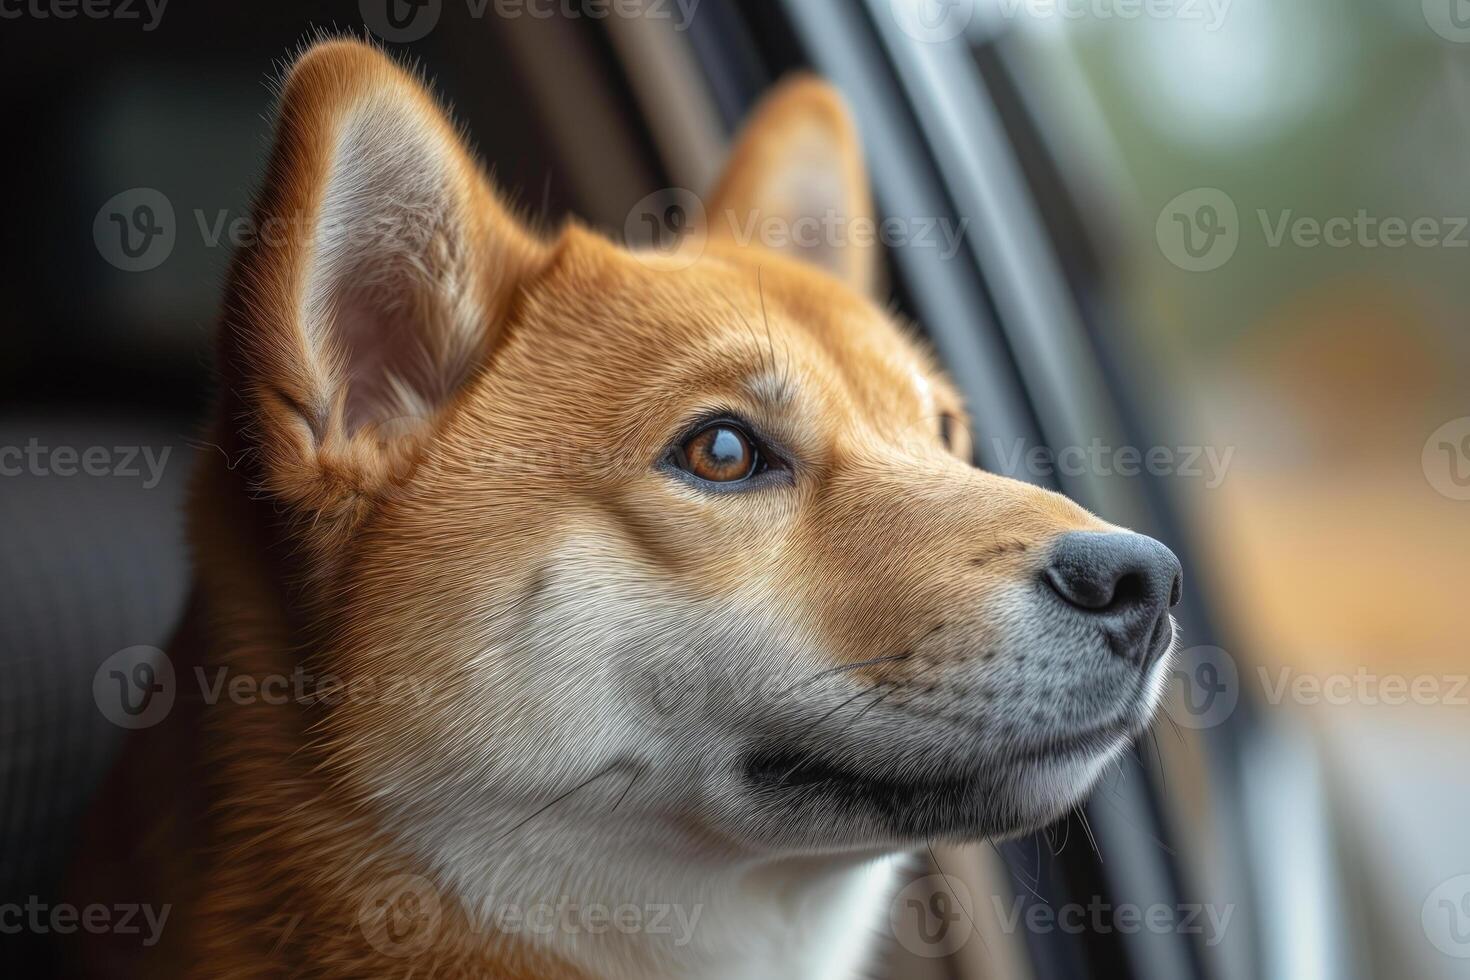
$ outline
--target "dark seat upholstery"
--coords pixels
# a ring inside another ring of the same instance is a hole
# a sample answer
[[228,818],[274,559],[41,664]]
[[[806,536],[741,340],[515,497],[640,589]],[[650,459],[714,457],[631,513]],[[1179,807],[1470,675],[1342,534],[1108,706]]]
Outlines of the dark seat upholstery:
[[[43,447],[40,466],[9,453],[0,459],[0,675],[0,836],[0,902],[58,902],[80,819],[115,752],[123,732],[104,717],[93,698],[93,678],[100,664],[118,650],[137,645],[164,646],[182,606],[188,582],[181,502],[194,454],[186,439],[193,421],[119,416],[42,420],[38,417],[0,417],[0,447]],[[141,454],[132,461],[137,473],[57,475],[46,460],[57,447],[106,448],[112,469],[120,469],[129,448],[146,446],[158,457],[169,449],[155,486]]]

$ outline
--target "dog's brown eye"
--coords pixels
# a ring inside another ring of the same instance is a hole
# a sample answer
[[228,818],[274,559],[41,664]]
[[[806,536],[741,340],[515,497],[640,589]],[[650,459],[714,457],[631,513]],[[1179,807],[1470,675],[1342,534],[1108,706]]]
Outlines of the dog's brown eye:
[[748,436],[734,425],[727,423],[714,423],[700,430],[683,443],[676,455],[676,461],[681,468],[704,480],[715,483],[728,483],[744,480],[755,474],[760,462],[758,451]]

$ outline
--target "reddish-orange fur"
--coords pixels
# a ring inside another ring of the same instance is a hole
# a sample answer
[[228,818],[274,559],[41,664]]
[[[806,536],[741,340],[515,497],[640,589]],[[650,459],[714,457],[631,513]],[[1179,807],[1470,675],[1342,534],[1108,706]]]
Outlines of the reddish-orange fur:
[[[760,207],[762,173],[801,126],[830,141],[847,172],[852,214],[869,210],[850,122],[830,89],[810,79],[784,87],[749,127],[711,204],[711,233],[704,258],[676,276],[575,225],[545,243],[521,227],[498,200],[429,95],[381,52],[353,42],[330,42],[305,54],[288,78],[257,218],[291,220],[318,212],[343,116],[377,103],[417,120],[445,152],[451,210],[426,249],[437,264],[410,289],[430,360],[452,375],[463,343],[434,284],[456,280],[480,318],[468,369],[405,440],[349,427],[343,352],[313,343],[297,317],[305,287],[308,221],[293,239],[242,251],[232,275],[219,345],[220,392],[211,453],[199,463],[190,503],[190,537],[198,577],[187,620],[169,651],[179,674],[226,664],[232,676],[290,675],[300,664],[344,677],[426,673],[444,695],[414,712],[379,703],[343,711],[315,703],[182,705],[167,722],[128,744],[134,762],[96,826],[99,841],[153,829],[125,860],[93,869],[116,872],[109,886],[131,900],[175,903],[174,914],[143,975],[246,977],[574,977],[574,972],[514,939],[473,930],[451,894],[440,896],[444,919],[431,948],[407,957],[384,956],[364,938],[359,911],[387,877],[427,872],[388,832],[355,774],[377,764],[392,743],[443,738],[460,680],[432,651],[448,627],[417,620],[410,598],[532,578],[561,527],[601,533],[651,568],[698,594],[716,595],[758,570],[813,615],[813,628],[844,663],[909,645],[967,591],[1020,576],[1027,548],[1066,530],[1104,526],[1062,497],[965,468],[937,440],[936,413],[962,414],[958,396],[864,294],[874,280],[871,255],[842,254],[844,282],[794,259],[729,241],[721,215]],[[738,401],[737,377],[762,357],[799,379],[804,394],[792,417],[771,422],[804,450],[815,479],[769,535],[752,537],[749,503],[710,513],[699,503],[660,495],[624,461],[650,461],[668,436],[661,401],[696,377],[705,392]],[[509,466],[483,465],[488,445],[543,447]],[[919,668],[918,662],[865,667],[874,677]],[[915,370],[933,387],[932,406],[915,394]],[[566,461],[608,460],[587,471]],[[623,442],[607,445],[608,420]],[[399,496],[408,481],[426,490]]]

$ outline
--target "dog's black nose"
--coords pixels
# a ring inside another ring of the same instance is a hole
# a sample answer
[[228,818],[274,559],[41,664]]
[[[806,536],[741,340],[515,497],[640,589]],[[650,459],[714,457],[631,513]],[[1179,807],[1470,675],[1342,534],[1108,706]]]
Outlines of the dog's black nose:
[[1166,647],[1169,631],[1167,611],[1180,600],[1182,571],[1178,558],[1164,545],[1151,537],[1129,532],[1072,532],[1062,535],[1052,546],[1049,562],[1043,573],[1044,580],[1066,603],[1095,617],[1116,654],[1146,666]]

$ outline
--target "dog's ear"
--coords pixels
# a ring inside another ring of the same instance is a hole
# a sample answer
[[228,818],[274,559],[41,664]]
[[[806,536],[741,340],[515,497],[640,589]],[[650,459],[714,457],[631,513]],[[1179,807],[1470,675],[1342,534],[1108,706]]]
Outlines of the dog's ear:
[[332,41],[312,47],[289,71],[281,91],[275,141],[256,216],[254,240],[237,255],[225,311],[224,377],[242,403],[244,418],[234,420],[259,460],[259,489],[294,508],[320,533],[342,539],[389,485],[405,476],[441,411],[487,356],[520,285],[544,261],[546,248],[518,224],[496,197],[453,126],[419,82],[373,47],[351,41]]
[[878,260],[872,234],[873,207],[857,131],[841,97],[832,85],[810,76],[799,76],[782,83],[761,102],[743,128],[706,208],[709,237],[718,240],[756,243],[812,261],[863,293],[872,292]]

